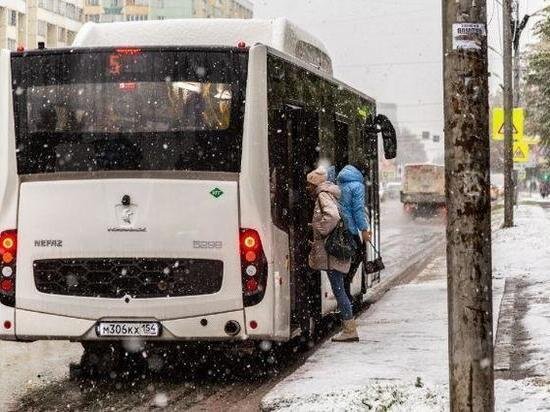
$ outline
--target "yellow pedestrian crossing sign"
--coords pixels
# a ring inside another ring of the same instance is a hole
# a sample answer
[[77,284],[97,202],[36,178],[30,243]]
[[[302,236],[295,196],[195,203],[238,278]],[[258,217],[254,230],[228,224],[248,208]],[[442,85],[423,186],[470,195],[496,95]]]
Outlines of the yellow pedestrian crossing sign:
[[[493,109],[492,116],[492,136],[494,140],[499,141],[504,140],[504,108],[498,107]],[[513,137],[514,141],[522,141],[524,137],[524,120],[525,116],[523,108],[514,108],[513,113],[512,125],[512,129]]]
[[529,161],[529,157],[530,153],[529,144],[525,142],[514,142],[513,145],[513,152],[514,162],[517,163],[528,163]]

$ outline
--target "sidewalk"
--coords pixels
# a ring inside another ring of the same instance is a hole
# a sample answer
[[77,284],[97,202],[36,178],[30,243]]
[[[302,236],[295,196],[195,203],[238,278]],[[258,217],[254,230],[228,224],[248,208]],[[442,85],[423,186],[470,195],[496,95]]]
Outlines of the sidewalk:
[[[440,255],[412,283],[394,288],[358,319],[360,339],[359,344],[340,344],[326,342],[293,374],[278,384],[262,401],[262,409],[277,411],[389,410],[402,411],[436,411],[448,409],[447,307],[445,257]],[[520,207],[517,218],[518,227],[505,232],[496,232],[494,242],[494,313],[497,320],[506,277],[522,278],[536,272],[538,289],[546,302],[550,293],[550,279],[544,280],[544,268],[550,268],[550,250],[545,240],[550,233],[549,215],[538,205]],[[526,381],[497,381],[497,410],[533,410],[539,406],[550,406],[550,391],[526,375]],[[549,348],[545,353],[548,363],[541,368],[550,371],[550,325],[541,323],[546,313],[550,316],[550,304],[544,313],[536,312],[534,316],[540,316],[531,321],[539,331],[530,341],[534,349],[543,342]]]

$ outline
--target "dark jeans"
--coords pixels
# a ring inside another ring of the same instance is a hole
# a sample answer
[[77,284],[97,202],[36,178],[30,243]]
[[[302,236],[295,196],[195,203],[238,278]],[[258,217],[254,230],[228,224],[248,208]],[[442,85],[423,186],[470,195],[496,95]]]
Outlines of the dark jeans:
[[349,299],[344,286],[344,280],[345,274],[335,270],[331,270],[327,272],[333,293],[337,301],[342,320],[349,320],[353,319],[353,311],[350,299]]
[[350,301],[353,301],[353,298],[351,294],[350,288],[357,270],[359,266],[362,262],[364,258],[365,249],[362,241],[359,235],[354,235],[353,238],[356,244],[355,247],[356,247],[355,254],[351,261],[351,265],[350,270],[345,276],[344,285],[346,293]]

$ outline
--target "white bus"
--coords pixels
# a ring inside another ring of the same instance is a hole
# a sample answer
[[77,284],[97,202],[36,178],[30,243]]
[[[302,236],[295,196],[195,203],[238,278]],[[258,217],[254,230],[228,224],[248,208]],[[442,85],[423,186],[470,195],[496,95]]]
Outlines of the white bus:
[[[308,242],[312,203],[305,191],[305,175],[325,158],[339,169],[350,161],[362,165],[368,180],[368,209],[374,232],[374,246],[367,251],[370,261],[378,257],[379,243],[378,166],[377,132],[382,130],[389,158],[395,155],[395,134],[380,115],[375,123],[375,101],[331,77],[331,60],[319,42],[284,20],[253,21],[181,20],[177,21],[86,24],[70,49],[0,52],[0,339],[24,341],[54,339],[111,344],[134,336],[153,341],[288,341],[297,336],[310,334],[316,321],[337,308],[325,274],[313,273],[307,266]],[[360,267],[351,291],[359,300],[373,277]]]

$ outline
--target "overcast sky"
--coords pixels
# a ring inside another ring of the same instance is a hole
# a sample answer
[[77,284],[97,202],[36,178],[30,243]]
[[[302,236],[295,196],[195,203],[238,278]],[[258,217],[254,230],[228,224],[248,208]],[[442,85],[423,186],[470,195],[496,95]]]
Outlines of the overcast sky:
[[[253,0],[255,7],[255,16],[259,18],[287,17],[322,40],[327,47],[333,59],[336,77],[351,84],[381,102],[393,102],[399,105],[398,115],[401,126],[417,131],[428,130],[435,134],[442,133],[443,124],[442,101],[442,68],[441,0]],[[499,29],[502,25],[500,0],[488,0],[488,14],[490,22],[489,41],[492,47],[500,53],[502,49]],[[492,87],[496,87],[501,80],[501,59],[496,52],[490,51],[490,70],[496,74],[492,80]],[[520,0],[522,14],[531,13],[547,4],[548,0]],[[526,31],[523,42],[533,42],[533,36]]]

